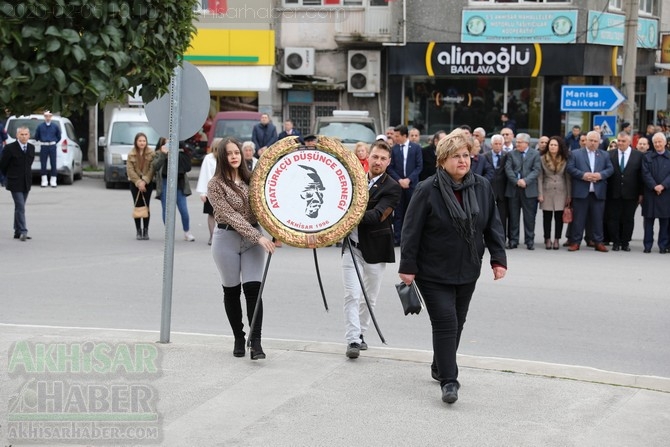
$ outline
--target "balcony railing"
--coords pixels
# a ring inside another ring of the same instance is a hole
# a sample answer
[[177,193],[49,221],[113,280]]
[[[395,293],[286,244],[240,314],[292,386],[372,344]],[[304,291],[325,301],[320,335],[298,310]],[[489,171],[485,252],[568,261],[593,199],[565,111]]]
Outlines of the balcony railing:
[[391,22],[391,14],[388,7],[370,7],[366,8],[349,8],[341,12],[342,18],[335,23],[335,40],[342,43],[362,41],[363,42],[392,42],[395,35],[400,35],[392,29]]

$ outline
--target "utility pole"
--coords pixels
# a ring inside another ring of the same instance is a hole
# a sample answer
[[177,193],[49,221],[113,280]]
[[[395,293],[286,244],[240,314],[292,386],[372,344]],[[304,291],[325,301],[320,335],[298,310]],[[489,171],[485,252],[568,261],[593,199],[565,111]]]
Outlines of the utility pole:
[[623,121],[631,123],[633,128],[637,128],[634,121],[635,99],[635,88],[637,57],[637,34],[638,20],[639,0],[624,0],[625,8],[625,21],[623,59],[622,87],[623,93],[626,98],[623,104],[624,109],[623,114]]

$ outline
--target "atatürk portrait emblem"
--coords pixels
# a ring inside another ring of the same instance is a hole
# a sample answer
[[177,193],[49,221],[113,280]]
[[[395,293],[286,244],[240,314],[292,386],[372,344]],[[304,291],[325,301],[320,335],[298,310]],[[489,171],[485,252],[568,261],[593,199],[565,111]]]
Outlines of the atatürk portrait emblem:
[[305,214],[312,219],[318,217],[319,209],[322,207],[325,188],[321,179],[315,169],[311,167],[303,165],[298,166],[306,171],[305,175],[306,179],[305,186],[300,195],[300,196],[306,203]]

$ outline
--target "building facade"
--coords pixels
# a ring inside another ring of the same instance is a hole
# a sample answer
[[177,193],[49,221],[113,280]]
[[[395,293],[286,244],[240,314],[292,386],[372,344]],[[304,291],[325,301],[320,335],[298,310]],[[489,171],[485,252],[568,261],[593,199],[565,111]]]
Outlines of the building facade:
[[[316,117],[331,114],[334,109],[366,110],[384,126],[402,124],[419,128],[424,135],[439,130],[450,130],[462,124],[484,127],[490,133],[500,128],[503,111],[516,122],[517,131],[525,131],[533,136],[561,134],[574,124],[590,129],[595,114],[622,115],[621,110],[561,111],[561,87],[565,85],[611,85],[620,88],[623,65],[624,23],[623,0],[422,0],[254,0],[203,1],[203,12],[197,27],[205,32],[194,41],[194,49],[186,56],[226,56],[230,59],[190,60],[196,64],[215,66],[216,75],[206,76],[212,92],[212,109],[242,105],[270,113],[276,124],[290,117],[303,133],[309,132]],[[644,125],[652,118],[644,103],[647,76],[655,75],[660,31],[670,28],[660,20],[663,0],[640,0],[637,36],[636,127]],[[264,66],[263,87],[242,82],[255,78],[244,70],[251,66]],[[225,46],[212,45],[211,29],[231,32]],[[238,57],[255,55],[259,58],[252,62]],[[207,12],[207,7],[219,8],[218,13]],[[202,50],[201,36],[210,46]],[[262,31],[257,36],[248,31]]]

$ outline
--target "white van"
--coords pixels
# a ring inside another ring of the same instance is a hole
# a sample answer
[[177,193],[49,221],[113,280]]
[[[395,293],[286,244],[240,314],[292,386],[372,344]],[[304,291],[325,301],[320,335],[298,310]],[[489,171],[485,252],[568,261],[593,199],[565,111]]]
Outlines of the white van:
[[118,183],[124,184],[128,183],[126,168],[128,154],[133,147],[135,137],[137,133],[144,133],[147,137],[147,144],[153,148],[160,136],[149,124],[143,107],[136,108],[113,108],[107,129],[107,135],[99,138],[99,146],[104,147],[104,179],[106,188],[110,189],[115,187]]
[[[57,171],[60,178],[58,183],[67,185],[71,185],[75,179],[81,179],[83,172],[82,160],[83,156],[80,146],[80,142],[75,133],[74,127],[69,119],[53,114],[52,123],[60,127],[61,135],[61,139],[57,144]],[[41,171],[40,152],[41,146],[33,138],[36,132],[37,126],[45,121],[43,114],[33,114],[25,116],[12,116],[8,118],[5,126],[8,138],[7,144],[11,143],[15,141],[16,134],[18,127],[28,127],[31,137],[29,141],[35,145],[35,158],[33,163],[31,169],[33,175],[39,175]],[[46,169],[51,172],[50,164]]]

